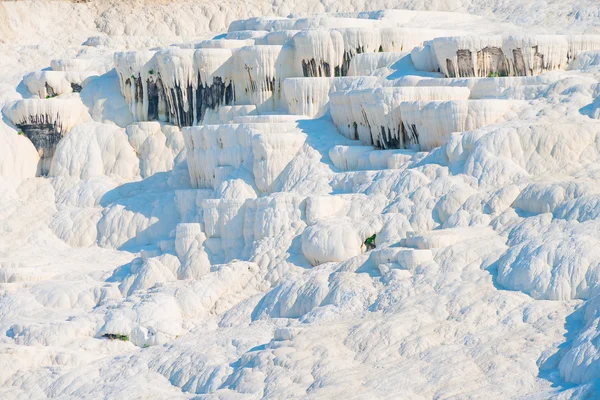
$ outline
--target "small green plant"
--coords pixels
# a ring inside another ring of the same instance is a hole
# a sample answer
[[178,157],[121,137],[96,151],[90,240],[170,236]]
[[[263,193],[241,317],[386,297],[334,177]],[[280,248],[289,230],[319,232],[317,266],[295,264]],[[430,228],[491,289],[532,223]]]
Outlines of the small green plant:
[[499,77],[499,74],[496,72],[489,72],[487,76],[489,78],[495,78]]
[[155,71],[153,70],[155,69],[150,69],[149,72],[150,75],[153,75]]
[[127,335],[117,334],[106,334],[102,336],[108,339],[113,340],[129,341],[129,337]]
[[376,246],[375,244],[376,234],[373,234],[373,235],[367,238],[364,243],[368,250],[374,249]]
[[19,130],[18,135],[23,135],[23,133],[24,132],[20,131]]
[[53,98],[58,96],[58,94],[53,94],[51,95],[47,95],[46,98],[47,99]]
[[146,348],[148,348],[151,347],[147,344],[145,344],[141,347]]

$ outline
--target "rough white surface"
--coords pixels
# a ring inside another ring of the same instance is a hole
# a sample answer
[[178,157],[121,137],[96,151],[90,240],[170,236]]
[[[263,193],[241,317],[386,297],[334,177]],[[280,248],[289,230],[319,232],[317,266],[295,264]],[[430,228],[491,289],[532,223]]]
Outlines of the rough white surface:
[[166,125],[162,125],[157,122],[141,122],[127,126],[126,132],[129,141],[140,161],[140,175],[144,178],[154,175],[155,173],[164,172],[172,170],[175,164],[176,160],[183,158],[180,154],[184,147],[184,142],[183,137],[179,128],[174,126]]
[[61,141],[57,147],[50,172],[51,176],[75,177],[85,179],[95,176],[111,176],[116,175],[126,180],[130,180],[139,175],[138,159],[127,141],[127,137],[122,129],[115,126],[105,125],[93,122],[88,124],[81,124],[76,127]]
[[304,255],[312,265],[317,265],[328,262],[340,262],[357,255],[361,253],[362,242],[358,234],[349,222],[333,221],[327,221],[310,226],[302,233],[302,250]]
[[[90,2],[0,2],[0,144],[0,398],[379,398],[597,398],[600,273],[599,232],[600,127],[598,109],[600,69],[596,52],[598,4],[592,0],[418,2],[413,0],[319,2],[143,2],[105,0]],[[35,177],[39,157],[31,142],[15,128],[25,120],[37,124],[41,115],[61,132],[48,177]],[[499,45],[507,55],[518,48],[535,57],[535,44],[545,63],[534,77],[487,77],[498,66],[484,46]],[[468,48],[481,70],[475,77],[442,78],[448,59]],[[439,11],[362,11],[386,6]],[[301,60],[314,60],[317,72],[306,78]],[[70,93],[71,83],[83,84],[82,93]],[[209,86],[231,84],[229,92]],[[451,10],[469,11],[478,15],[441,12]]]

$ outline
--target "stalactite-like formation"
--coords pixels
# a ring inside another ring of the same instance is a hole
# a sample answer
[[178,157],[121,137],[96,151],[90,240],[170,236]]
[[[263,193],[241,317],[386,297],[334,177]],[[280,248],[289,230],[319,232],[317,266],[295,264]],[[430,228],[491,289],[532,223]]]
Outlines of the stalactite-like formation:
[[[429,47],[428,56],[436,59],[430,63],[439,65],[441,72],[447,77],[485,77],[528,76],[537,75],[547,71],[563,69],[579,54],[583,52],[600,48],[600,35],[589,35],[581,36],[539,35],[537,36],[480,36],[440,37],[425,43],[425,47]],[[418,60],[414,65],[424,65]]]
[[4,108],[3,112],[6,116],[20,131],[25,136],[30,139],[38,152],[40,159],[38,166],[38,173],[44,176],[48,174],[57,144],[70,129],[78,123],[85,121],[88,117],[86,108],[77,97],[71,98],[32,99],[20,100],[13,103]]
[[420,143],[415,128],[409,124],[404,127],[404,117],[402,105],[408,102],[423,102],[447,100],[467,101],[471,92],[465,87],[425,87],[392,87],[372,89],[349,90],[330,93],[332,119],[342,134],[351,139],[360,140],[366,144],[386,149],[411,148]]

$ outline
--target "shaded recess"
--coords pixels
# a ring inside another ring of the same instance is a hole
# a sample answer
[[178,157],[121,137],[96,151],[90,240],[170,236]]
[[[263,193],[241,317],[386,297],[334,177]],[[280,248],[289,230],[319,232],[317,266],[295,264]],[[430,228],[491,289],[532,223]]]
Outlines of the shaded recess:
[[38,165],[38,171],[41,176],[47,176],[49,172],[51,163],[53,157],[58,143],[62,137],[62,133],[60,129],[59,121],[55,121],[47,115],[41,116],[31,116],[28,120],[16,125],[24,135],[31,141],[38,152],[40,159]]
[[208,108],[213,110],[223,105],[233,105],[235,99],[233,82],[225,83],[221,77],[213,77],[212,85],[202,81],[198,73],[198,88],[196,92],[196,113],[199,124],[203,119]]

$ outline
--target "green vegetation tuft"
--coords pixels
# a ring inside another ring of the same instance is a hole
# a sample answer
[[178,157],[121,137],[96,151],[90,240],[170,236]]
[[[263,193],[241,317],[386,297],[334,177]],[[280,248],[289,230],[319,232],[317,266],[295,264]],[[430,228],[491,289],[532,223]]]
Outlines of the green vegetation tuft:
[[115,334],[106,334],[102,336],[111,340],[118,340],[125,341],[129,341],[129,337],[127,335]]
[[496,72],[489,72],[487,76],[489,78],[494,78],[499,77],[499,74]]
[[372,249],[376,247],[375,243],[376,235],[377,234],[373,234],[373,235],[367,238],[364,243],[367,248],[368,249]]

